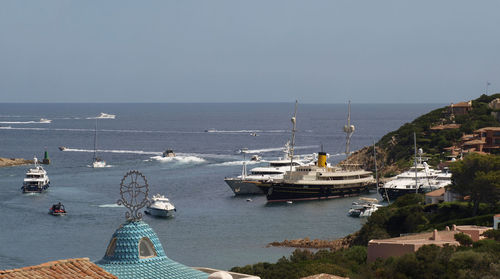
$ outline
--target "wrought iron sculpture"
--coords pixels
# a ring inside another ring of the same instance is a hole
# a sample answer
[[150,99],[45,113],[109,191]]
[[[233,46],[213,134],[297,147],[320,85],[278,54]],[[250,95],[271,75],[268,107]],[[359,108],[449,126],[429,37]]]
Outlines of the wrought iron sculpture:
[[150,202],[148,198],[149,188],[146,178],[142,173],[136,170],[132,170],[127,172],[121,181],[120,186],[120,191],[121,199],[117,201],[117,205],[124,205],[130,212],[126,212],[126,216],[127,220],[132,221],[136,221],[142,219],[142,213],[138,211],[144,207],[150,205]]

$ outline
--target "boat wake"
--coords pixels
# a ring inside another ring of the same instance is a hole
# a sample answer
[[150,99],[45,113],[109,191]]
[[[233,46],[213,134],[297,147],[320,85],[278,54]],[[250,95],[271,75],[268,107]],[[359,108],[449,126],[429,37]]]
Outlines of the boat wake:
[[[155,155],[162,154],[162,152],[143,151],[139,150],[96,150],[97,152],[102,153],[112,153],[131,154],[136,154],[151,155]],[[93,148],[92,150],[88,149],[65,148],[65,149],[61,151],[68,152],[83,152],[92,153],[94,152]]]
[[239,166],[243,165],[243,162],[246,162],[246,165],[252,165],[262,163],[267,161],[228,161],[230,162],[226,162],[215,164],[212,165],[215,166]]
[[[282,151],[283,149],[283,147],[280,147],[276,148],[268,148],[262,149],[246,150],[245,153],[264,153],[269,152]],[[311,145],[309,146],[297,146],[294,148],[295,150],[300,149],[308,149],[317,148],[320,146],[316,145]],[[242,153],[242,150],[239,150],[238,153]]]
[[210,133],[230,133],[234,134],[243,133],[282,133],[289,132],[286,130],[225,130],[207,129],[209,130],[205,130],[205,132]]
[[[101,168],[110,168],[114,166],[112,165],[106,165],[102,167],[97,167],[98,169]],[[88,168],[95,168],[91,165],[87,165]]]
[[0,124],[47,124],[51,123],[52,120],[44,119],[42,119],[38,121],[0,121]]
[[98,207],[103,208],[117,208],[124,207],[124,205],[119,205],[115,203],[116,204],[106,204],[98,205]]
[[188,156],[178,155],[174,157],[164,157],[160,155],[156,156],[154,156],[149,159],[151,160],[145,160],[148,161],[154,160],[167,163],[170,162],[184,164],[199,164],[207,162],[206,160],[200,157],[194,156]]

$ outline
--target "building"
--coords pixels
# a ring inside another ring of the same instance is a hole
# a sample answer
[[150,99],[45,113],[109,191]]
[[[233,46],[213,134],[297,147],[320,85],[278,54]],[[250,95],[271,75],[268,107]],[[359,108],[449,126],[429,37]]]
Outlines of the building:
[[429,192],[425,194],[425,204],[436,204],[444,201],[445,189],[445,187],[443,187],[436,190]]
[[500,148],[500,127],[485,127],[474,131],[474,133],[478,139],[484,142],[480,147],[481,148],[479,151],[490,153],[494,153],[494,152],[499,150]]
[[89,258],[79,258],[75,259],[68,259],[48,262],[39,265],[7,270],[0,270],[0,278],[6,279],[13,278],[38,279],[36,278],[53,279],[51,278],[79,279],[83,278],[88,279],[119,279],[115,275],[111,274],[94,263],[90,262]]
[[499,230],[500,228],[500,214],[496,214],[495,216],[494,214],[494,221],[493,228]]
[[431,245],[431,244],[442,247],[445,245],[456,246],[460,244],[455,240],[454,235],[458,233],[464,233],[470,236],[474,242],[484,238],[480,235],[487,230],[491,229],[490,227],[468,226],[456,226],[454,224],[452,230],[437,231],[409,235],[388,239],[370,240],[368,244],[368,262],[372,262],[379,258],[387,258],[397,256],[401,256],[406,254],[415,252],[424,245]]
[[469,102],[461,102],[454,104],[452,103],[448,108],[448,113],[450,113],[452,115],[465,115],[469,113],[472,109],[472,101],[467,101]]

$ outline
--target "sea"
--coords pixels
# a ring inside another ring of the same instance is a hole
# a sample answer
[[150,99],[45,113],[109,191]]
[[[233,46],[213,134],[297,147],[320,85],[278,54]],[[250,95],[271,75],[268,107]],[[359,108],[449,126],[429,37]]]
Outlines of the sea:
[[[282,148],[291,137],[294,103],[70,103],[1,103],[0,108],[0,157],[30,159],[35,156],[41,159],[47,150],[52,164],[44,166],[51,181],[50,188],[42,194],[22,194],[21,187],[28,166],[0,167],[0,269],[12,269],[60,259],[88,257],[92,262],[102,258],[113,233],[126,219],[127,208],[116,204],[120,197],[120,184],[125,174],[131,170],[138,170],[146,177],[150,195],[160,193],[168,196],[178,209],[173,218],[164,219],[143,215],[143,220],[149,224],[157,234],[169,258],[187,265],[223,269],[261,262],[276,262],[280,257],[291,255],[292,248],[267,247],[269,242],[302,238],[335,240],[358,230],[366,220],[348,217],[347,213],[356,197],[317,201],[286,203],[267,203],[265,196],[235,196],[223,179],[241,174],[243,160],[247,161],[248,169],[266,165],[266,161],[282,156]],[[347,120],[348,104],[299,104],[297,112],[296,154],[311,154],[323,150],[329,154],[329,162],[334,164],[345,158],[346,138],[343,128]],[[351,104],[351,124],[356,126],[349,149],[356,150],[378,141],[382,136],[421,115],[444,105],[442,104]],[[108,168],[91,169],[94,148],[94,133],[96,137],[97,155],[107,162]],[[58,218],[47,213],[51,205],[58,202],[64,203],[68,214]],[[170,148],[178,155],[173,158],[162,158],[161,153]],[[95,119],[102,112],[116,115],[116,119]],[[262,155],[262,162],[248,162],[250,154]],[[375,191],[364,196],[380,198]],[[50,123],[41,123],[40,118],[49,119]],[[249,154],[240,153],[246,147]],[[66,151],[59,151],[60,146],[66,147]]]

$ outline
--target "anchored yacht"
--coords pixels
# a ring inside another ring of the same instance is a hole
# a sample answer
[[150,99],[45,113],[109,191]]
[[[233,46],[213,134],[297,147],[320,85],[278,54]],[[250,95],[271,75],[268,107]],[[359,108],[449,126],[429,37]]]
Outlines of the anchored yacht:
[[313,156],[295,156],[294,160],[291,160],[290,155],[290,145],[288,141],[283,150],[284,156],[279,158],[276,160],[269,161],[268,167],[258,167],[250,169],[250,174],[247,173],[245,160],[243,163],[242,174],[236,177],[226,177],[224,180],[235,194],[235,195],[264,194],[261,188],[266,186],[259,185],[263,182],[269,182],[278,179],[282,179],[285,172],[291,168],[294,169],[298,166],[310,164],[313,159]]
[[163,195],[159,194],[155,194],[151,199],[151,204],[146,208],[148,209],[144,212],[147,214],[160,217],[169,217],[173,216],[174,212],[176,211],[175,207],[170,201],[170,200]]
[[24,193],[40,193],[45,190],[49,187],[50,181],[45,170],[44,170],[42,166],[38,165],[38,161],[36,157],[34,157],[34,168],[31,168],[27,171],[26,176],[24,179],[23,185],[21,188]]

